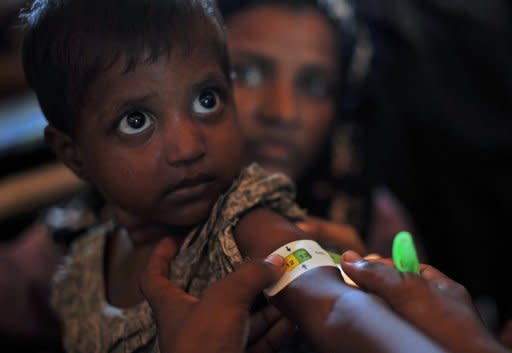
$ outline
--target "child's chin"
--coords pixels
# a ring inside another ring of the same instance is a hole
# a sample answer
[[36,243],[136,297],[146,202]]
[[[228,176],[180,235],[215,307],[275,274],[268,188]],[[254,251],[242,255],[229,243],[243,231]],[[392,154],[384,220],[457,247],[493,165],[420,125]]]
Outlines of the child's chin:
[[210,214],[211,210],[213,206],[212,202],[205,201],[192,205],[185,205],[178,210],[171,212],[167,218],[167,223],[179,227],[194,227],[206,221]]

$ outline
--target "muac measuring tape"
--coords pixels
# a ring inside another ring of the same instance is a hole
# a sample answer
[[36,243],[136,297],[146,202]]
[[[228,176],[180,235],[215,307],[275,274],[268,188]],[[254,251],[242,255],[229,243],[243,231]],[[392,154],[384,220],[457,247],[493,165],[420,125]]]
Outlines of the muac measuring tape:
[[[284,275],[272,286],[263,291],[268,296],[274,296],[287,286],[291,282],[304,273],[314,268],[321,267],[337,267],[339,270],[346,284],[356,287],[358,286],[344,273],[340,264],[341,259],[339,254],[324,250],[319,244],[312,240],[298,240],[287,244],[281,247],[272,253],[282,256],[285,260],[287,269]],[[393,261],[397,269],[401,272],[406,272],[419,273],[419,263],[411,234],[407,232],[399,232],[395,237],[393,243]],[[365,255],[365,259],[377,259],[381,257],[376,254]]]
[[304,273],[314,268],[321,267],[338,267],[330,254],[314,241],[312,240],[298,240],[289,243],[281,247],[272,253],[279,255],[285,259],[287,269],[283,276],[273,285],[265,290],[264,293],[268,296],[273,296],[277,294],[291,282]]

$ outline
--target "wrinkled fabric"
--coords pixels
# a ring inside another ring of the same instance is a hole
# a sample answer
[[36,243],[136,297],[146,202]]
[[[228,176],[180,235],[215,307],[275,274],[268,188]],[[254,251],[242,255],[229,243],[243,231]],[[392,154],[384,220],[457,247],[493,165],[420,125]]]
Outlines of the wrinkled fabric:
[[[130,308],[117,308],[108,303],[105,296],[105,283],[103,267],[107,236],[116,229],[115,221],[93,227],[89,232],[74,243],[70,254],[54,276],[52,296],[52,303],[61,320],[63,329],[63,343],[66,351],[72,353],[109,352],[159,352],[156,336],[156,329],[149,304],[145,302]],[[173,284],[193,295],[200,295],[210,284],[232,272],[237,264],[244,261],[233,236],[234,228],[241,217],[254,208],[265,207],[294,221],[304,220],[305,214],[294,202],[295,190],[292,181],[282,174],[268,174],[255,163],[244,169],[228,191],[217,201],[207,221],[193,230],[186,238],[177,256],[172,263],[170,278]]]

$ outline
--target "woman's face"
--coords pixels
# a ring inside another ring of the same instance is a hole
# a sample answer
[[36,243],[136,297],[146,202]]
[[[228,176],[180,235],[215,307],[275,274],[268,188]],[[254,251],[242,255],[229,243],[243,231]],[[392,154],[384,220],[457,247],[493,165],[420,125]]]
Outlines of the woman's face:
[[269,170],[284,172],[294,179],[298,179],[304,171],[317,157],[327,140],[335,112],[334,91],[338,75],[336,33],[323,15],[312,8],[297,9],[275,6],[262,6],[240,12],[228,20],[228,45],[233,67],[234,87],[235,98],[242,131],[247,142],[247,150],[251,161],[256,161]]

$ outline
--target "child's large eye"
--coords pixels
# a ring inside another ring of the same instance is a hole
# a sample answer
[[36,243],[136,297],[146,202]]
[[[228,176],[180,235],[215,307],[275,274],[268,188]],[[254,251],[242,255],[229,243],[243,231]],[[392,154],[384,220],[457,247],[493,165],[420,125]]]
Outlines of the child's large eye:
[[220,98],[218,93],[213,89],[204,89],[194,100],[192,106],[194,112],[200,114],[209,114],[217,112],[221,107],[222,102]]
[[126,114],[123,116],[119,124],[118,129],[121,132],[125,134],[132,135],[140,133],[151,127],[154,123],[154,117],[149,113],[137,110]]

